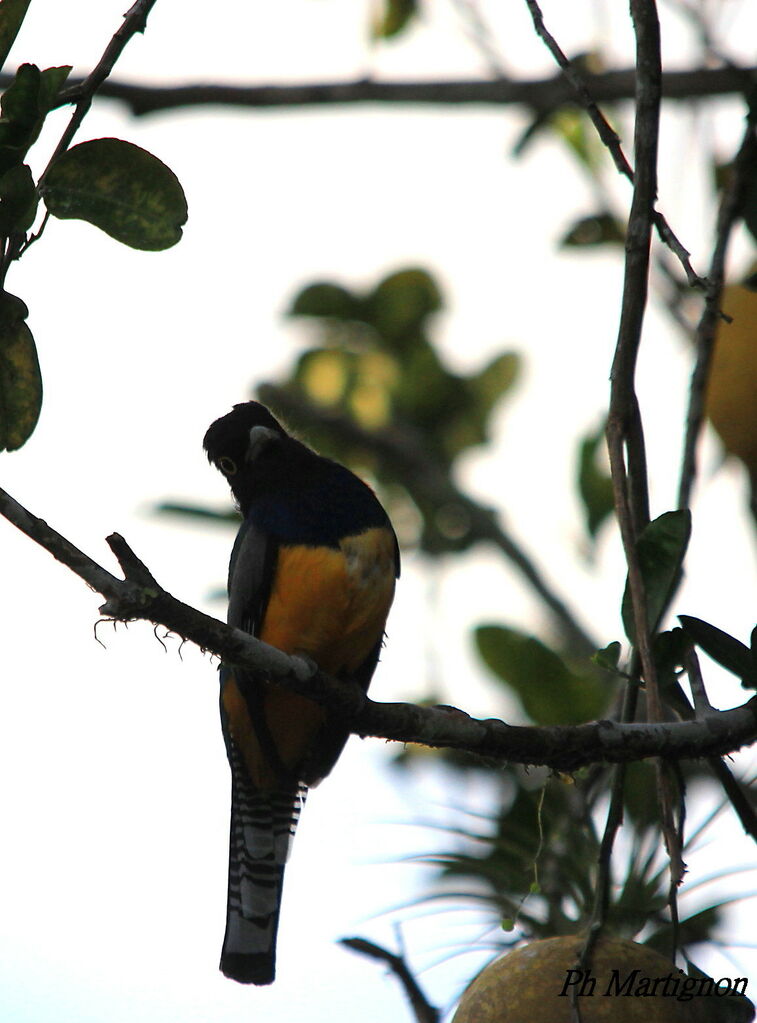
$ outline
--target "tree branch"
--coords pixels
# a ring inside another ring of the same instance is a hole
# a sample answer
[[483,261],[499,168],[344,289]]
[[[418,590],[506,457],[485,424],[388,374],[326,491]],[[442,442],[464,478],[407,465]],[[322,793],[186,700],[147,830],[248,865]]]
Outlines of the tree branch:
[[[541,10],[536,0],[524,0],[532,16],[536,31],[554,57],[574,91],[579,103],[585,110],[594,125],[601,140],[608,150],[619,173],[629,181],[634,183],[634,172],[623,151],[619,137],[597,105],[597,98],[590,87],[591,76],[578,72],[545,26]],[[689,259],[690,255],[673,231],[662,213],[653,209],[652,216],[657,231],[662,241],[678,259],[684,269],[689,285],[693,287],[704,288],[706,283],[694,270]],[[639,79],[645,78],[644,69],[638,62],[637,49],[637,65],[634,75],[634,97],[637,107],[636,124],[638,128],[638,105],[640,97],[648,90]],[[659,65],[654,79],[658,106],[662,92],[662,73]]]
[[403,956],[394,953],[374,943],[360,937],[340,938],[340,943],[351,950],[372,959],[385,963],[389,970],[394,973],[408,998],[417,1023],[438,1023],[442,1015],[437,1008],[430,1004],[412,973]]
[[639,535],[650,519],[643,431],[635,389],[635,371],[647,301],[651,235],[657,188],[656,172],[659,117],[660,41],[656,12],[649,0],[632,0],[631,6],[637,38],[637,58],[639,71],[635,137],[636,171],[634,175],[634,190],[626,237],[626,261],[618,338],[611,371],[611,390],[607,433],[615,502],[627,565],[637,643],[653,719],[660,720],[660,707],[655,666],[651,651],[644,586],[636,546]]
[[144,32],[148,15],[157,0],[137,0],[123,16],[123,22],[110,41],[97,65],[85,79],[69,83],[69,88],[65,90],[66,102],[75,101],[75,110],[48,163],[38,182],[38,188],[42,189],[46,177],[57,159],[66,151],[90,107],[95,93],[101,88],[112,71],[124,48],[135,34]]
[[[65,91],[66,103],[75,102],[74,111],[37,183],[38,194],[43,195],[45,180],[54,165],[67,150],[89,109],[95,94],[109,76],[125,47],[135,34],[144,32],[148,15],[157,0],[137,0],[123,16],[123,22],[114,34],[93,71],[84,79],[79,80]],[[50,214],[46,210],[39,229],[28,237],[26,232],[15,233],[10,237],[8,245],[0,260],[0,288],[4,288],[6,275],[12,262],[20,258],[26,250],[40,238],[45,230]],[[15,74],[0,75],[1,88],[6,89],[15,79]]]
[[[104,82],[97,91],[97,99],[106,98],[124,103],[134,116],[143,116],[175,109],[198,106],[230,106],[253,109],[346,105],[369,103],[429,105],[522,105],[535,112],[546,113],[576,102],[574,90],[561,74],[550,78],[517,80],[507,78],[434,81],[379,81],[368,78],[341,82],[302,83],[289,85],[229,85],[214,83],[195,83],[177,86],[146,85],[115,81]],[[666,72],[662,79],[663,98],[682,103],[697,98],[746,93],[753,84],[757,68],[720,67]],[[621,69],[595,74],[585,74],[582,79],[595,101],[608,103],[633,100],[635,93],[635,69]],[[59,104],[73,101],[85,79],[69,79],[69,87],[60,95]],[[13,79],[12,74],[0,74],[0,88],[6,88]]]
[[39,518],[30,513],[4,491],[0,489],[0,513],[106,598],[100,613],[121,621],[145,620],[161,626],[238,667],[264,674],[272,683],[300,693],[329,708],[356,734],[433,747],[462,750],[494,761],[546,766],[566,773],[595,762],[623,762],[655,756],[676,760],[725,755],[757,740],[757,696],[741,707],[712,714],[698,721],[649,724],[620,724],[605,720],[572,727],[537,727],[511,726],[497,719],[478,720],[453,707],[421,707],[409,704],[374,702],[357,686],[329,677],[299,657],[292,657],[185,604],[161,588],[119,535],[108,538],[126,573],[123,580],[113,576]]

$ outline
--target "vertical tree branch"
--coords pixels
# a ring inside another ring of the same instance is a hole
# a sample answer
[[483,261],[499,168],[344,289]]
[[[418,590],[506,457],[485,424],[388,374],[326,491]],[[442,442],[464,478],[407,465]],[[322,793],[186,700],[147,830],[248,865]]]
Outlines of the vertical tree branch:
[[657,187],[656,167],[658,142],[661,71],[659,26],[654,0],[632,0],[631,8],[637,42],[637,104],[635,130],[635,160],[634,189],[627,233],[624,285],[617,344],[611,370],[611,389],[607,431],[614,495],[628,570],[636,637],[653,720],[660,720],[660,702],[647,622],[646,597],[636,549],[637,537],[649,519],[644,435],[635,390],[635,372],[647,299],[651,235]]
[[[637,550],[638,536],[650,517],[643,428],[635,390],[635,372],[647,300],[651,238],[657,189],[657,162],[661,89],[661,53],[660,32],[655,0],[631,0],[631,12],[636,40],[637,92],[634,140],[635,156],[634,190],[627,232],[624,287],[617,344],[611,372],[611,391],[607,433],[615,502],[627,565],[636,645],[647,690],[647,708],[651,721],[662,719],[661,701],[648,621],[646,593]],[[671,909],[674,919],[676,914],[674,892],[684,873],[680,834],[675,825],[671,779],[659,760],[657,768],[662,827],[671,867]]]

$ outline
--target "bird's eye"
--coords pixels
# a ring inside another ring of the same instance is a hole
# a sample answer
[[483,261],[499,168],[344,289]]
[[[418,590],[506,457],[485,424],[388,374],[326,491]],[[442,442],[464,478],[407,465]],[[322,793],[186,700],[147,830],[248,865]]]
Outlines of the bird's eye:
[[222,473],[228,476],[234,475],[237,471],[237,466],[233,459],[227,456],[222,456],[218,459],[217,464]]

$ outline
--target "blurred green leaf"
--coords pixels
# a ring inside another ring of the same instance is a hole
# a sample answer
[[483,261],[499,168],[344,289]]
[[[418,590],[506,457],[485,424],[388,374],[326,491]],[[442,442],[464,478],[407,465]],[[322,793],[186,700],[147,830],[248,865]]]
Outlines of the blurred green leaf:
[[340,320],[352,320],[360,318],[361,306],[355,295],[344,287],[328,282],[317,282],[302,289],[295,298],[289,310],[289,316],[304,316],[320,318],[332,318]]
[[[687,509],[664,513],[648,524],[642,532],[637,543],[637,554],[646,594],[647,628],[654,634],[668,599],[679,578],[691,531],[691,514]],[[627,580],[622,603],[622,617],[626,634],[631,642],[635,644],[635,629],[629,584]]]
[[613,641],[605,647],[596,651],[591,659],[593,663],[607,671],[618,673],[619,660],[622,648],[620,642]]
[[69,66],[50,68],[42,71],[34,64],[23,64],[18,68],[13,82],[4,93],[0,102],[0,175],[16,165],[22,163],[29,148],[36,141],[46,117],[71,69]]
[[423,268],[407,268],[386,276],[365,299],[368,311],[367,320],[395,347],[402,351],[406,346],[408,338],[413,341],[418,331],[431,314],[440,310],[443,304],[440,291],[433,277]]
[[31,332],[24,322],[28,313],[25,304],[15,296],[2,292],[0,296],[0,450],[15,450],[21,447],[34,431],[40,413],[42,398],[42,385],[35,343]]
[[598,465],[599,454],[606,451],[604,440],[605,436],[604,423],[598,429],[586,435],[579,444],[577,484],[584,510],[585,524],[589,537],[594,539],[600,527],[607,517],[613,513],[614,509],[612,481],[609,472]]
[[382,7],[377,13],[372,30],[372,38],[390,38],[399,34],[407,28],[410,23],[419,14],[419,5],[418,0],[382,0]]
[[[490,416],[496,403],[510,390],[519,373],[520,357],[514,352],[503,352],[477,373],[465,377],[449,370],[429,337],[428,318],[443,307],[442,294],[433,276],[423,268],[407,267],[386,275],[374,288],[360,294],[334,282],[321,281],[303,289],[294,300],[289,314],[315,318],[321,343],[302,353],[285,388],[318,406],[340,412],[370,431],[388,427],[405,430],[427,449],[428,455],[446,467],[471,446],[487,442]],[[431,522],[422,509],[428,528],[423,534],[430,542],[440,538],[442,520]],[[344,444],[331,442],[335,456],[350,459]]]
[[684,615],[678,616],[684,631],[693,642],[699,646],[715,661],[742,680],[742,685],[749,688],[757,688],[757,650],[751,649],[734,637],[711,624],[695,617]]
[[623,246],[625,242],[625,225],[608,211],[601,211],[580,218],[567,230],[559,241],[559,245],[566,248],[593,247],[607,244]]
[[117,240],[133,248],[154,251],[170,248],[180,240],[187,217],[187,204],[181,185],[173,172],[154,155],[128,142],[111,138],[104,138],[82,143],[70,149],[59,158],[48,173],[43,190],[44,201],[51,214],[61,219],[81,219],[93,224]]
[[203,506],[174,502],[165,501],[156,505],[154,510],[160,514],[174,514],[190,518],[210,520],[225,524],[239,524],[240,516],[236,510],[220,511]]
[[475,407],[485,413],[489,412],[493,407],[513,386],[517,380],[521,369],[521,358],[516,352],[505,352],[495,358],[477,374],[470,377],[468,383],[469,388],[474,397]]
[[595,132],[589,124],[588,118],[582,109],[576,106],[565,106],[556,111],[551,117],[549,123],[552,130],[568,147],[583,166],[593,174],[599,169],[601,148],[595,144]]
[[[656,767],[649,761],[627,762],[625,769],[624,806],[633,820],[637,838],[642,831],[658,826],[659,812],[657,789],[658,785]],[[657,888],[656,881],[649,878],[648,872],[642,872],[646,879],[644,883],[652,883],[653,889]],[[663,905],[666,900],[662,894]]]
[[[722,913],[721,907],[716,905],[708,907],[681,920],[676,930],[676,941],[680,941],[681,946],[693,945],[711,940],[713,932],[718,926],[721,921]],[[645,940],[644,944],[664,954],[668,954],[673,942],[673,929],[670,922],[666,921]]]
[[557,654],[536,638],[507,627],[486,624],[475,629],[476,647],[487,666],[517,693],[526,712],[535,723],[540,725],[575,724],[600,717],[606,708],[611,694],[610,687],[602,684],[592,677],[580,676],[571,671]]
[[498,917],[517,921],[518,927],[531,936],[545,936],[575,931],[576,922],[592,903],[593,878],[598,852],[598,840],[590,818],[586,816],[583,799],[576,785],[553,779],[536,789],[514,774],[515,794],[492,820],[495,830],[493,834],[481,831],[481,817],[474,817],[475,829],[461,828],[453,834],[469,840],[470,852],[448,852],[427,859],[441,868],[447,892],[456,881],[460,889],[458,899],[470,894],[480,906],[482,897]]
[[11,48],[27,12],[31,0],[3,0],[0,4],[0,70],[4,66]]
[[29,167],[25,163],[13,167],[0,177],[0,236],[6,237],[15,233],[23,234],[30,228],[35,218],[38,202],[36,187]]

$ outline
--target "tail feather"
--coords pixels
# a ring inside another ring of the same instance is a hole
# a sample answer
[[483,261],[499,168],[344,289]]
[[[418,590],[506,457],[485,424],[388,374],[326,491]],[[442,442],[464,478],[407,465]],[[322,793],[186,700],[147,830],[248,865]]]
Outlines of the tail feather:
[[243,983],[268,984],[274,981],[276,942],[285,864],[307,790],[302,785],[273,792],[258,792],[251,786],[240,756],[233,742],[228,741],[228,750],[232,773],[232,801],[226,930],[221,959],[221,970],[226,976]]

